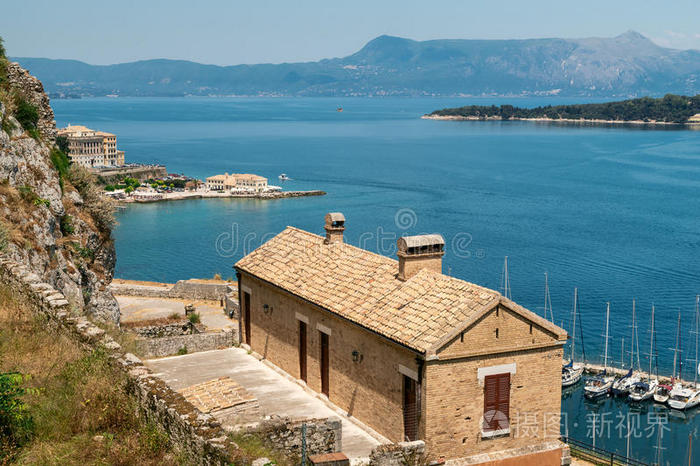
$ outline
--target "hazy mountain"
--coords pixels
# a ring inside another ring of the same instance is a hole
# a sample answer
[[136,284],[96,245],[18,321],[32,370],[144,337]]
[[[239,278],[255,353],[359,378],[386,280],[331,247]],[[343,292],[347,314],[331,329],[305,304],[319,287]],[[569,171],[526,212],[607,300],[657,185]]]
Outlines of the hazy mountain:
[[79,61],[36,58],[13,58],[42,80],[46,89],[54,96],[96,96],[112,94],[127,96],[238,95],[307,95],[314,96],[385,95],[543,95],[547,94],[609,96],[659,95],[669,92],[691,95],[700,93],[700,51],[662,48],[638,33],[631,31],[613,38],[504,40],[434,40],[421,42],[390,36],[381,36],[371,41],[356,53],[343,58],[326,59],[316,62],[225,66],[205,65],[187,61],[159,59],[103,66],[90,65]]

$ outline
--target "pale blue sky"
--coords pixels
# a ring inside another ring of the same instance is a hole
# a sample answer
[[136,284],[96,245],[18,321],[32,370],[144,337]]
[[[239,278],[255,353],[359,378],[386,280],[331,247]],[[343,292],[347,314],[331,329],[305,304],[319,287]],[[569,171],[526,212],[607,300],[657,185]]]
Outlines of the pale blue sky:
[[590,0],[574,2],[566,0],[493,0],[402,0],[354,0],[350,1],[316,0],[300,1],[238,0],[35,0],[30,2],[4,0],[0,12],[0,35],[4,37],[9,55],[20,56],[79,59],[90,63],[104,64],[153,58],[176,58],[216,64],[232,64],[314,60],[347,55],[356,51],[368,41],[382,33],[420,40],[443,38],[512,38],[613,36],[633,29],[668,47],[700,49],[700,0]]

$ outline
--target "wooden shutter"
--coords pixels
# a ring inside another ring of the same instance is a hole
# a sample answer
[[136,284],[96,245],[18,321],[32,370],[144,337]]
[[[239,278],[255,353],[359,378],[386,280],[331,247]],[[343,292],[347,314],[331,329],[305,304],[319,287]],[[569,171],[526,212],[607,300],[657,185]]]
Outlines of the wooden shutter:
[[505,429],[509,426],[510,390],[510,373],[485,376],[484,382],[484,412],[483,431],[489,431]]

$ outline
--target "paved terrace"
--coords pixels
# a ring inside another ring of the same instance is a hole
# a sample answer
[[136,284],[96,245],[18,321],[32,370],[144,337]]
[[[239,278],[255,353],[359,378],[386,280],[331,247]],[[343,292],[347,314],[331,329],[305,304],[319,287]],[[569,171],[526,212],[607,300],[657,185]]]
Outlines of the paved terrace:
[[304,388],[288,377],[250,355],[244,349],[238,348],[224,349],[144,361],[148,366],[174,390],[178,390],[221,377],[229,377],[258,399],[262,415],[276,415],[293,419],[339,417],[342,421],[342,451],[355,463],[368,457],[372,449],[381,443],[390,443],[386,438],[381,441],[371,435],[368,431],[337,411],[331,404],[318,398],[314,392]]
[[227,328],[238,328],[237,320],[232,320],[227,317],[217,301],[193,300],[188,300],[173,298],[158,298],[127,296],[116,296],[121,312],[121,322],[128,322],[143,321],[168,317],[174,313],[185,316],[184,306],[190,303],[194,304],[202,322],[209,330],[217,330]]

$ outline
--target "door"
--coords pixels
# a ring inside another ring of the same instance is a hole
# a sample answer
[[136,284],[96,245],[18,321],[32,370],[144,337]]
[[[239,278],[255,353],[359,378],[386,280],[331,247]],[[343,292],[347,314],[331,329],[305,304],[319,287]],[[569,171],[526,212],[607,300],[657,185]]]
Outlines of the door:
[[244,297],[244,311],[245,343],[251,346],[251,327],[250,294],[245,291],[243,295]]
[[300,379],[307,383],[307,334],[306,323],[302,321],[299,321],[299,334],[298,338],[299,346],[298,350],[299,354],[299,367]]
[[404,432],[404,441],[412,441],[417,440],[418,428],[418,413],[417,390],[417,382],[411,378],[404,375],[403,378],[403,410]]
[[321,375],[321,392],[329,398],[329,336],[322,332],[320,332],[321,350],[321,359],[320,363]]

